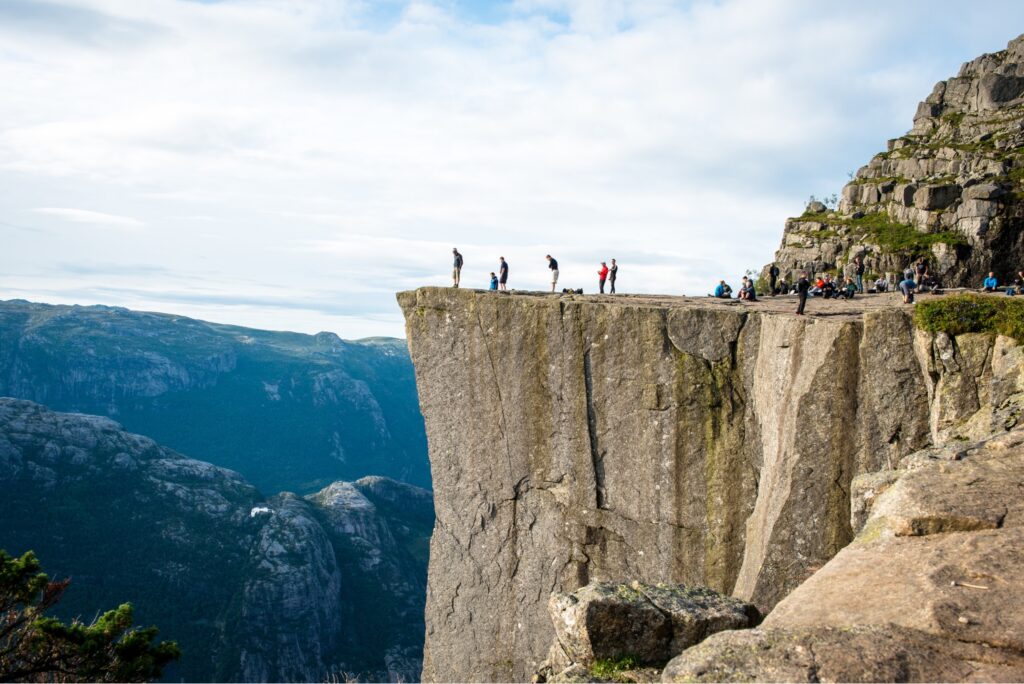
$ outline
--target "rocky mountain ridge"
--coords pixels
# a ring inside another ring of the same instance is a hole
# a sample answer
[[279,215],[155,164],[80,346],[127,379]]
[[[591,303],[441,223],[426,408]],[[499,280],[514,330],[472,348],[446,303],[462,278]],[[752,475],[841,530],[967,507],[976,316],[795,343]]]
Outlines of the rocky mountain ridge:
[[899,274],[917,257],[927,257],[932,271],[946,287],[977,287],[990,269],[1003,281],[1014,278],[1024,258],[1024,35],[1011,41],[1005,51],[983,55],[963,65],[957,76],[939,83],[917,109],[910,132],[887,143],[887,149],[871,159],[843,189],[838,206],[831,208],[815,200],[801,216],[787,220],[775,262],[787,277],[801,270],[844,272],[855,256],[862,256],[869,274]]
[[570,592],[594,580],[703,585],[751,602],[766,613],[846,547],[855,535],[851,506],[856,478],[895,468],[907,456],[927,447],[984,438],[1017,425],[1024,408],[1024,352],[1012,339],[988,334],[930,334],[914,328],[909,310],[888,297],[855,300],[829,315],[803,319],[778,310],[774,301],[750,307],[707,299],[570,296],[426,288],[400,294],[428,434],[438,516],[431,544],[423,678],[427,681],[528,679],[547,654],[553,635],[546,608],[550,594]]
[[314,335],[256,330],[195,320],[186,317],[99,306],[56,306],[18,301],[0,302],[0,395],[35,401],[57,410],[111,416],[130,430],[203,460],[236,470],[264,492],[294,491],[305,494],[322,488],[337,479],[352,480],[369,475],[383,475],[429,488],[430,480],[424,434],[408,352],[401,340],[372,339],[350,343],[329,332]]
[[67,616],[88,615],[95,607],[131,601],[140,622],[157,624],[166,637],[180,641],[184,657],[166,676],[191,681],[321,681],[359,675],[375,681],[410,681],[419,677],[426,561],[424,551],[433,520],[431,492],[386,478],[373,477],[353,482],[337,482],[306,498],[283,492],[267,499],[236,472],[180,455],[103,417],[55,412],[32,402],[0,397],[0,547],[15,554],[33,548],[55,576],[71,576],[73,585],[60,606]]

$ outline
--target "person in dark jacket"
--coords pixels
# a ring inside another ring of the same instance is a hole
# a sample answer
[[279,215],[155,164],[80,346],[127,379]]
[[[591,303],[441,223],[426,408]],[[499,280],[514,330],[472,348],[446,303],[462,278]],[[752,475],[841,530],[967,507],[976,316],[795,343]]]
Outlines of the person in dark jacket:
[[865,271],[865,266],[862,257],[858,255],[854,260],[854,268],[856,279],[856,288],[858,292],[862,294],[864,293],[863,278]]
[[460,283],[461,270],[464,262],[463,257],[456,248],[453,248],[453,269],[452,273],[453,281],[453,287],[458,288]]
[[810,283],[805,272],[801,274],[795,286],[798,297],[798,307],[796,313],[798,315],[804,315],[804,311],[810,287]]
[[499,258],[500,262],[499,269],[499,290],[507,290],[508,270],[508,265],[503,256]]
[[615,286],[617,275],[618,267],[615,259],[613,258],[611,261],[611,265],[609,271],[609,276],[610,294],[615,294],[616,292]]
[[772,263],[769,269],[769,281],[770,293],[773,297],[778,294],[777,282],[780,274],[780,270],[776,264]]
[[550,254],[545,256],[548,261],[548,267],[551,272],[551,292],[555,292],[555,288],[559,277],[559,266],[557,261]]

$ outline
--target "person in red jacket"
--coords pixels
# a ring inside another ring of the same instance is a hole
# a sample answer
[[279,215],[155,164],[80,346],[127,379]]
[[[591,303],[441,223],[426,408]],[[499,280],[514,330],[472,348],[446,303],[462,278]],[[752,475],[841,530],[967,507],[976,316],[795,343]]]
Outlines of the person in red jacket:
[[603,294],[605,285],[609,270],[605,262],[601,262],[601,267],[598,272],[599,278],[599,290],[601,294]]

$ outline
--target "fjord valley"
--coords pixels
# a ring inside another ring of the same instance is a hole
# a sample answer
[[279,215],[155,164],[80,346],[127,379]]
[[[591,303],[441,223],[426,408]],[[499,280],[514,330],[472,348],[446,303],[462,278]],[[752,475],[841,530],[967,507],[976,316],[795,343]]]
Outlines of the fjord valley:
[[110,416],[131,431],[141,433],[190,456],[238,471],[263,492],[291,491],[306,494],[334,481],[379,474],[429,489],[430,479],[424,430],[418,408],[412,368],[403,340],[379,338],[350,342],[328,332],[315,335],[255,330],[194,320],[184,317],[99,306],[56,306],[18,301],[0,302],[0,395],[35,401],[56,410]]
[[56,615],[89,619],[99,608],[131,602],[138,624],[153,624],[182,647],[182,659],[165,671],[166,678],[194,681],[320,681],[331,677],[410,681],[418,678],[422,648],[427,548],[433,525],[433,501],[426,462],[425,441],[408,354],[402,341],[381,339],[347,342],[330,333],[313,336],[242,329],[167,315],[98,307],[52,306],[16,301],[0,305],[0,500],[0,547],[14,555],[33,549],[53,577],[73,579]]

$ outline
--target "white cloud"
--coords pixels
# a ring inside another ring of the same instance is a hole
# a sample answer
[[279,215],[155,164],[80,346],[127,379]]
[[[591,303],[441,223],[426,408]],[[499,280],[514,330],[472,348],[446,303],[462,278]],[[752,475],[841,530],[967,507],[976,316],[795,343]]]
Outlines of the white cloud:
[[[324,328],[336,297],[363,298],[371,308],[345,314],[343,336],[379,331],[384,319],[401,335],[391,291],[447,280],[451,245],[467,255],[467,281],[483,285],[499,254],[509,258],[518,287],[545,287],[544,252],[558,254],[565,281],[591,288],[597,260],[619,257],[624,287],[638,291],[700,293],[721,275],[734,278],[770,259],[786,215],[799,212],[806,196],[836,193],[849,172],[910,126],[915,104],[962,62],[1013,37],[991,22],[964,20],[956,3],[868,1],[853,7],[807,0],[698,2],[600,0],[524,0],[473,9],[445,0],[385,4],[354,0],[271,0],[200,3],[177,0],[68,0],[62,5],[0,1],[0,184],[0,220],[35,229],[43,217],[144,231],[91,231],[53,241],[44,233],[6,230],[0,260],[0,289],[35,298],[105,297],[208,314],[213,306],[219,320],[284,320],[306,331]],[[61,270],[70,261],[81,265],[156,264],[161,271],[119,276],[120,295],[101,290],[102,269]],[[1024,19],[1024,4],[996,2],[1003,27]],[[40,284],[61,281],[59,293]]]
[[142,221],[129,217],[89,210],[72,208],[35,208],[34,213],[58,217],[69,222],[111,227],[123,229],[136,229],[145,225]]

